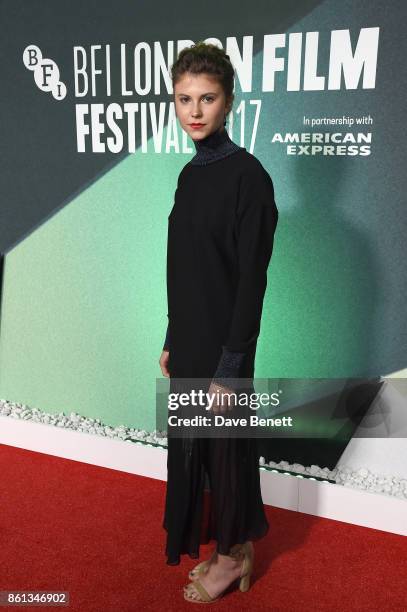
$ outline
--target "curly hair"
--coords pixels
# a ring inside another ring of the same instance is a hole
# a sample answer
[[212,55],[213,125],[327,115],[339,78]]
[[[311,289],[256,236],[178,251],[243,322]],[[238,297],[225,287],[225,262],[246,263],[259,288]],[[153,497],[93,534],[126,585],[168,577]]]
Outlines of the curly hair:
[[225,94],[226,99],[233,98],[234,82],[235,72],[229,56],[223,49],[213,44],[200,41],[195,44],[182,50],[179,54],[177,59],[171,67],[171,75],[173,88],[184,73],[189,72],[195,74],[205,73],[215,77],[222,86]]

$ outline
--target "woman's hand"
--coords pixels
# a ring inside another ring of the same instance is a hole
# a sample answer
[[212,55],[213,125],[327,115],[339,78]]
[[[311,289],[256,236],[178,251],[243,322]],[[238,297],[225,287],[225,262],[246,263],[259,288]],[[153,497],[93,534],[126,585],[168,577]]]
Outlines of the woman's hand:
[[[211,411],[215,413],[224,413],[228,411],[232,410],[235,404],[235,391],[232,389],[217,383],[211,382],[208,392],[210,395],[214,394],[214,398],[213,403],[211,407]],[[219,396],[219,402],[216,400]],[[226,394],[231,394],[230,396]]]
[[170,377],[169,367],[169,351],[163,350],[161,356],[159,360],[159,363],[162,373],[165,377]]

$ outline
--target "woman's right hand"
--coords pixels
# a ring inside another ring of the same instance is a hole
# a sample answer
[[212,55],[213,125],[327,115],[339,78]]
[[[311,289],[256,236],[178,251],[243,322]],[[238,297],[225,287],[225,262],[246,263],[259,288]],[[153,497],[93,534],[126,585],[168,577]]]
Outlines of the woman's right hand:
[[169,351],[163,350],[160,358],[159,363],[162,373],[165,377],[170,377],[169,366]]

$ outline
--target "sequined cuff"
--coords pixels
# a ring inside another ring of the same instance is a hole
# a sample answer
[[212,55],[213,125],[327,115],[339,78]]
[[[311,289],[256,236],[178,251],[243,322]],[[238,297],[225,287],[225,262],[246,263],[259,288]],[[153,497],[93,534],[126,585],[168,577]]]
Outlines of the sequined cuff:
[[246,353],[242,352],[233,352],[223,347],[222,354],[218,364],[217,369],[213,378],[213,381],[222,385],[223,379],[228,378],[239,378],[241,366],[245,357]]

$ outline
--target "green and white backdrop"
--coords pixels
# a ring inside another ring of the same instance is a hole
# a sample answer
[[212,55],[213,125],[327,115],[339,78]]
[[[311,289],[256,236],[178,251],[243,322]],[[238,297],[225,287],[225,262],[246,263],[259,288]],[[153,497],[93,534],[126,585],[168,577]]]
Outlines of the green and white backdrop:
[[[407,265],[405,73],[405,3],[354,0],[258,1],[246,3],[208,1],[203,7],[178,2],[30,0],[8,0],[1,3],[2,145],[0,248],[1,255],[0,394],[4,404],[15,402],[51,414],[74,412],[105,424],[154,431],[155,425],[156,379],[162,376],[158,364],[167,323],[165,272],[167,223],[179,171],[194,153],[193,144],[176,122],[169,70],[180,49],[201,39],[225,47],[236,69],[234,108],[227,125],[232,139],[256,155],[273,178],[279,221],[271,263],[256,360],[256,378],[344,378],[386,376],[407,367],[406,307]],[[321,444],[311,457],[311,441],[302,440],[302,460],[328,466],[328,447]],[[267,440],[270,459],[293,459],[288,441],[277,449]]]

